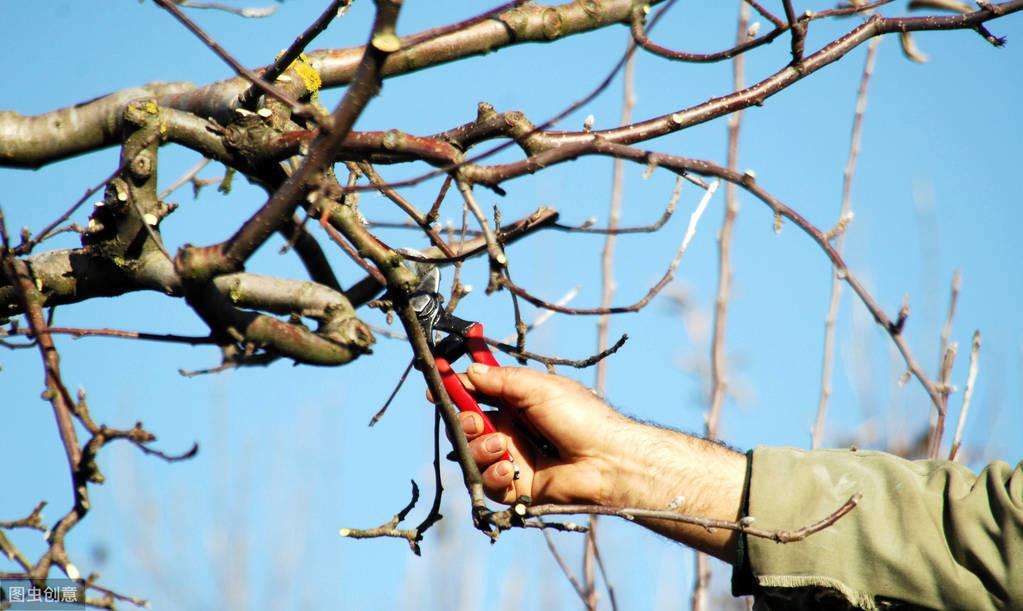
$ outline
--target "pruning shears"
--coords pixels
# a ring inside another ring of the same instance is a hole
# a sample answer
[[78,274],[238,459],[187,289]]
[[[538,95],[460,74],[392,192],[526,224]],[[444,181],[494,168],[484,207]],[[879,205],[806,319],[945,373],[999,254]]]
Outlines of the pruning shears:
[[[483,423],[483,434],[497,432],[492,422],[452,368],[451,364],[463,355],[469,355],[472,361],[492,367],[501,367],[486,342],[483,325],[475,321],[467,321],[447,312],[443,306],[443,296],[439,294],[440,272],[437,266],[427,263],[415,262],[410,266],[416,273],[420,281],[410,301],[426,334],[437,369],[445,389],[459,411],[479,413]],[[557,450],[525,420],[517,410],[508,410],[520,433],[544,456],[557,456]],[[513,463],[516,480],[520,471],[508,451],[500,458]],[[410,249],[398,249],[399,253],[423,257],[423,253]],[[438,341],[439,333],[448,334]]]

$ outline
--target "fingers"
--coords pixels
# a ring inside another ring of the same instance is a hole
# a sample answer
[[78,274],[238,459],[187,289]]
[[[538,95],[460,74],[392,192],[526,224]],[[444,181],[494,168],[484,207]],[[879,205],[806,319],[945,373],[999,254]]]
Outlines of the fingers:
[[468,369],[466,376],[476,394],[494,398],[510,406],[525,408],[536,404],[561,391],[561,378],[526,368],[514,367],[490,367],[474,362]]
[[483,430],[482,418],[478,414],[471,412],[464,412],[458,415],[464,431],[468,440],[472,457],[481,468],[486,468],[500,459],[508,449],[509,441],[506,435],[501,433],[481,434]]
[[506,436],[500,433],[483,435],[469,442],[469,446],[473,458],[481,468],[485,468],[500,459],[508,449],[508,441]]
[[498,433],[482,435],[483,425],[482,419],[478,414],[471,412],[464,412],[459,415],[463,430],[470,441],[469,445],[472,457],[482,471],[482,482],[486,493],[492,498],[501,502],[507,502],[508,498],[513,497],[514,468],[511,462],[500,459],[508,449],[509,439],[504,434]]
[[502,460],[484,470],[482,474],[482,481],[484,489],[488,496],[500,502],[511,503],[514,499],[514,491],[513,487],[514,477],[514,469],[511,462]]
[[483,421],[479,414],[472,412],[461,412],[458,416],[467,439],[471,441],[477,437],[484,430]]

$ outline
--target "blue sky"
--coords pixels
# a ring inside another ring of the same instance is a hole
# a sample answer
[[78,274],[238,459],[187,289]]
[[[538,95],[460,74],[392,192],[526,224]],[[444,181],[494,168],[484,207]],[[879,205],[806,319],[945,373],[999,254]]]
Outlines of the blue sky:
[[[432,418],[419,380],[410,380],[382,423],[365,428],[405,365],[410,351],[401,343],[381,337],[374,354],[338,370],[286,365],[187,379],[176,371],[216,365],[216,350],[101,339],[59,340],[68,386],[86,388],[95,417],[116,426],[143,420],[169,452],[201,444],[197,459],[171,466],[114,445],[100,459],[109,483],[93,491],[94,511],[69,539],[70,552],[83,569],[101,571],[107,585],[152,599],[156,609],[282,608],[551,608],[575,603],[537,532],[508,532],[494,547],[470,527],[456,472],[448,470],[446,518],[426,539],[423,558],[414,558],[399,540],[340,540],[337,528],[379,525],[405,504],[414,477],[429,495]],[[971,31],[919,35],[916,41],[932,58],[925,66],[905,61],[894,38],[881,43],[863,134],[863,151],[853,194],[855,216],[846,245],[849,263],[890,315],[908,294],[913,309],[904,334],[927,371],[934,374],[951,273],[961,269],[964,284],[952,337],[962,346],[953,379],[962,387],[972,330],[984,332],[980,375],[966,436],[974,466],[995,458],[1015,463],[1023,455],[1021,281],[1023,207],[1016,186],[1023,131],[1016,115],[1023,90],[1023,17],[1011,16],[991,26],[1010,43],[996,50]],[[830,266],[818,247],[789,223],[775,236],[771,213],[755,199],[740,194],[728,345],[738,396],[727,401],[720,430],[725,441],[744,449],[760,444],[807,446],[816,403]],[[49,0],[5,6],[7,65],[0,108],[32,114],[72,104],[118,89],[155,80],[203,83],[227,77],[230,69],[152,3]],[[428,133],[471,120],[479,100],[541,120],[556,113],[599,81],[626,45],[626,29],[617,27],[547,45],[524,46],[388,81],[357,127]],[[612,330],[631,339],[609,365],[608,400],[624,411],[686,430],[700,430],[706,399],[693,365],[707,364],[706,328],[716,281],[716,236],[723,214],[723,197],[713,199],[673,285],[643,312],[614,318]],[[835,223],[856,89],[866,47],[745,113],[740,166],[756,170],[759,183],[823,228]],[[843,293],[828,439],[835,444],[857,436],[878,445],[910,435],[926,422],[930,405],[918,383],[898,384],[904,366],[862,305]],[[66,469],[48,405],[40,400],[42,374],[36,353],[0,352],[2,405],[0,516],[13,519],[48,499],[47,519],[54,520],[69,506]],[[602,532],[608,563],[624,609],[684,607],[691,580],[692,553],[635,527],[604,520]],[[0,170],[1,202],[10,226],[40,228],[113,169],[117,153],[112,149],[31,171]],[[611,161],[584,159],[506,184],[507,198],[481,193],[484,207],[499,203],[506,218],[524,216],[541,204],[557,207],[566,223],[607,217]],[[598,303],[600,237],[546,233],[508,249],[516,281],[553,300],[578,284],[580,307]],[[644,55],[637,62],[637,119],[662,114],[729,91],[729,65],[679,65]],[[246,20],[199,10],[191,14],[247,65],[264,65],[320,12],[324,2],[288,0],[270,20]],[[58,310],[59,324],[189,333],[206,330],[182,302],[154,294],[134,294],[113,300],[95,300]],[[260,191],[238,179],[231,195],[177,193],[181,209],[163,224],[167,245],[220,241],[264,199]],[[632,303],[664,272],[700,194],[685,186],[677,215],[658,234],[622,237],[617,258],[618,302]],[[718,49],[734,36],[734,3],[678,7],[655,32],[662,44],[694,50]],[[531,349],[567,356],[587,356],[595,346],[595,319],[558,316],[530,336]],[[645,224],[660,216],[674,181],[665,173],[643,180],[643,167],[627,166],[624,224]],[[725,125],[719,120],[646,144],[652,150],[720,160],[724,157]],[[480,12],[477,2],[408,0],[398,26],[404,34]],[[479,318],[496,337],[513,330],[507,295],[484,296],[480,289],[464,301],[463,316]],[[372,3],[362,0],[315,42],[315,48],[349,46],[364,41]],[[606,93],[564,123],[572,128],[593,112],[598,129],[612,126],[619,115],[620,79]],[[746,77],[759,81],[789,61],[785,38],[749,57]],[[258,253],[249,270],[302,278],[301,267],[273,243]],[[161,182],[166,185],[197,160],[197,154],[167,146],[161,153]],[[815,49],[855,23],[848,20],[812,26],[807,49]],[[361,209],[369,219],[400,219],[386,200],[366,194]],[[405,191],[414,204],[428,206],[439,182]],[[578,567],[580,537],[556,536],[573,567]],[[330,252],[345,285],[362,276],[345,258]],[[466,282],[485,287],[486,264],[478,261],[466,268]],[[42,551],[36,536],[19,534],[17,539],[33,556]],[[421,245],[410,233],[385,233],[391,244]],[[381,168],[388,179],[409,175],[419,168]],[[457,218],[459,205],[450,197],[441,219]],[[565,371],[590,384],[593,371]],[[826,9],[826,2],[802,2],[800,9]],[[666,294],[683,296],[683,313]],[[378,313],[366,311],[367,321],[384,324]],[[329,107],[341,94],[324,94]]]

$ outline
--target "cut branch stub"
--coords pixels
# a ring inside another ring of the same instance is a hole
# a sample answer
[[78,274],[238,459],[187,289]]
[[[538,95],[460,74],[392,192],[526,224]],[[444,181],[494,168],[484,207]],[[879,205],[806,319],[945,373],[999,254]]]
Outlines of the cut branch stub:
[[144,99],[131,102],[123,110],[122,125],[124,130],[121,157],[122,172],[108,183],[103,200],[96,203],[82,238],[82,246],[121,265],[134,266],[147,255],[157,253],[160,247],[153,237],[157,231],[160,220],[173,211],[173,207],[161,203],[157,196],[157,158],[162,132],[161,112],[154,99]]

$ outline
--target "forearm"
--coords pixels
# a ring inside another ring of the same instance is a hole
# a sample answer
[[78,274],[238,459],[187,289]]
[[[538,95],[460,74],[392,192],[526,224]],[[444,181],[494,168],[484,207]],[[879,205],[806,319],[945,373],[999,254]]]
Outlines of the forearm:
[[[615,448],[609,460],[600,502],[604,506],[672,509],[685,514],[730,521],[739,520],[746,470],[746,457],[721,445],[677,432],[639,423],[633,423],[616,432],[608,447]],[[639,523],[661,534],[729,562],[735,560],[736,532],[717,528],[712,533],[703,527],[661,520],[646,520]]]

